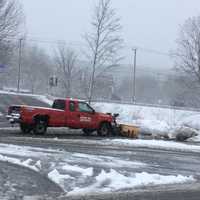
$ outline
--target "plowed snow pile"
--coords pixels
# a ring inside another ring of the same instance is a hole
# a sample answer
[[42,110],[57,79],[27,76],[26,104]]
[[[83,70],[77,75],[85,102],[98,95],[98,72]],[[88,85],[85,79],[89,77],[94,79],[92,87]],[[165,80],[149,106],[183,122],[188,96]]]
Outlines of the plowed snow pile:
[[[155,136],[167,136],[171,138],[175,137],[179,132],[186,134],[189,136],[200,135],[200,114],[199,112],[183,110],[178,110],[163,108],[152,107],[132,105],[121,104],[111,103],[94,103],[95,110],[102,112],[119,113],[120,115],[118,119],[119,122],[127,124],[132,124],[137,125],[141,127],[141,132],[145,134],[146,133],[150,133]],[[198,136],[196,137],[198,140]]]

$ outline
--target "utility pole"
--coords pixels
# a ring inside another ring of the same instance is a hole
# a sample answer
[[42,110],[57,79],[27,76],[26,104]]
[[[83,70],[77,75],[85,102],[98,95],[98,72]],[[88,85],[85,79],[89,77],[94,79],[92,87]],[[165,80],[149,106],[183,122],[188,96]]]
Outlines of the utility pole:
[[21,67],[22,53],[22,40],[24,39],[20,38],[19,41],[19,51],[18,66],[18,75],[17,90],[18,94],[20,91],[20,87],[21,73]]
[[133,68],[134,66],[133,73],[133,103],[136,103],[136,72],[137,58],[137,48],[134,48],[132,49],[134,53],[134,65]]

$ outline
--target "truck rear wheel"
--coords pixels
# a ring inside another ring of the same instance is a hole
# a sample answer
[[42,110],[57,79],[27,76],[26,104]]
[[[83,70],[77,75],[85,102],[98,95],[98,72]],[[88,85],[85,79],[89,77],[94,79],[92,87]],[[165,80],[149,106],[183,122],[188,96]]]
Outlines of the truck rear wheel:
[[42,135],[46,133],[47,127],[47,123],[45,121],[41,120],[37,120],[35,123],[34,129],[34,133],[37,134],[38,134]]
[[101,136],[109,136],[111,133],[111,127],[109,123],[102,123],[97,131],[98,135]]
[[84,135],[88,136],[94,132],[95,131],[91,129],[87,129],[85,128],[81,131],[83,131]]
[[20,123],[20,129],[22,133],[27,134],[31,132],[32,130],[32,129],[31,125],[26,124],[24,123]]

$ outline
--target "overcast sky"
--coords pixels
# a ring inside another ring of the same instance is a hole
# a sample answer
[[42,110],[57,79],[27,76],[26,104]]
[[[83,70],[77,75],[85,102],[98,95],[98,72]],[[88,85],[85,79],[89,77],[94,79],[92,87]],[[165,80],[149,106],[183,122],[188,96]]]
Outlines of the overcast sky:
[[[199,15],[200,13],[200,0],[113,0],[113,6],[117,11],[121,19],[123,30],[122,34],[125,41],[129,46],[139,46],[150,49],[155,49],[160,51],[167,52],[175,48],[175,41],[178,35],[179,26],[189,17]],[[33,37],[37,37],[46,39],[65,40],[68,42],[77,42],[83,43],[82,35],[87,31],[90,30],[90,21],[92,14],[95,0],[20,0],[23,5],[26,18],[27,33]],[[159,60],[158,64],[162,62],[166,65],[171,65],[166,58],[160,56],[154,55],[153,58],[149,58],[152,64],[156,64],[152,60]],[[149,61],[140,62],[146,65]]]

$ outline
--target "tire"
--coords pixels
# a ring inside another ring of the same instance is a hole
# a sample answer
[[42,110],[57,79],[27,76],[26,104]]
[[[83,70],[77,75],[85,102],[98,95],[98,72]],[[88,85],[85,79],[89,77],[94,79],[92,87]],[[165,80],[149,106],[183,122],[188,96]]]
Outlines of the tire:
[[27,134],[31,132],[32,130],[32,129],[31,125],[26,124],[24,123],[20,123],[20,129],[22,133]]
[[186,140],[187,139],[189,138],[181,134],[178,134],[176,137],[176,141],[178,141],[182,142]]
[[111,134],[111,127],[109,123],[102,123],[97,131],[98,135],[101,136],[105,136],[103,137],[108,136]]
[[47,125],[46,121],[42,120],[36,120],[34,128],[34,130],[33,130],[35,134],[44,135],[46,133],[47,129]]
[[84,128],[82,131],[83,131],[84,135],[88,136],[92,134],[94,131],[95,130],[89,129]]

